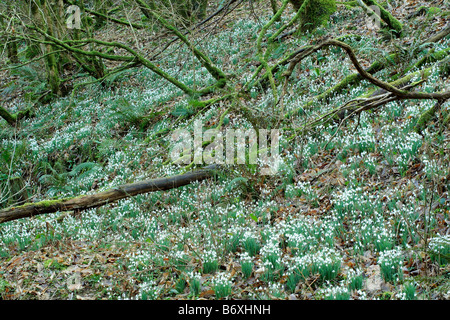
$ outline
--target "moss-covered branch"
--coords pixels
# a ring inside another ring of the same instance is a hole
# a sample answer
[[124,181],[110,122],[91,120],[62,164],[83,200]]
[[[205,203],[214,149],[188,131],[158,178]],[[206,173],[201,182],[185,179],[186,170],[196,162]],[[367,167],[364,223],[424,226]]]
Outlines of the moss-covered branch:
[[85,11],[103,19],[111,21],[122,25],[129,26],[130,26],[137,29],[143,29],[147,27],[145,25],[120,19],[115,18],[87,8],[84,8]]
[[213,177],[218,168],[215,164],[204,168],[200,170],[183,174],[165,178],[160,178],[122,185],[115,188],[91,195],[84,195],[72,198],[68,198],[53,200],[46,200],[34,203],[27,203],[21,206],[7,208],[0,211],[0,224],[5,222],[33,216],[61,211],[75,211],[84,210],[101,206],[126,198],[145,193],[158,191],[162,191],[180,187],[191,183],[195,181],[201,181]]
[[418,133],[421,133],[426,127],[429,122],[434,116],[436,112],[440,109],[445,100],[438,100],[434,105],[433,107],[423,113],[419,118],[415,126],[414,127],[414,131]]
[[[301,132],[306,132],[311,130],[332,120],[343,121],[350,117],[365,111],[377,108],[389,102],[406,99],[415,99],[414,94],[418,92],[410,92],[412,96],[406,95],[397,95],[390,90],[379,89],[377,90],[373,89],[355,99],[352,100],[342,106],[337,107],[321,115],[315,119],[298,128],[293,129],[295,133],[287,140],[289,141],[293,139]],[[422,83],[431,75],[432,71],[436,66],[434,65],[425,69],[414,72],[394,81],[388,83],[389,87],[402,92],[406,92]],[[421,132],[425,127],[427,123],[435,113],[441,104],[436,104],[436,106],[425,113],[421,116],[415,129],[417,132]],[[445,94],[439,94],[428,98],[436,100],[441,103],[449,99],[450,93],[448,92]],[[439,70],[448,63],[446,60],[439,62]],[[411,83],[413,78],[420,78],[421,80]],[[422,98],[427,99],[423,96]]]
[[[314,103],[326,100],[339,93],[351,86],[357,85],[363,78],[360,73],[356,72],[347,76],[335,85],[327,90],[311,99],[299,109],[303,109],[312,106]],[[399,58],[399,53],[395,52],[388,55],[372,63],[366,70],[368,73],[373,74],[382,70],[389,66],[393,61],[397,61]],[[405,70],[404,74],[416,67],[417,68],[421,67],[424,63],[431,62],[435,62],[445,58],[448,54],[448,48],[430,56],[427,60],[419,61]],[[450,27],[445,28],[434,35],[422,42],[421,45],[429,43],[435,43],[446,37],[450,34]],[[291,61],[295,56],[310,48],[312,46],[307,46],[302,48],[281,61],[280,61],[279,65],[285,65]],[[286,115],[287,117],[298,111],[296,110]],[[342,36],[338,40],[342,41]]]
[[16,122],[16,115],[12,114],[7,110],[1,106],[0,107],[0,115],[6,122],[12,126],[14,126]]
[[386,23],[390,30],[393,30],[394,34],[398,36],[401,36],[403,28],[403,26],[401,22],[394,17],[393,18],[392,14],[374,0],[363,0],[366,5],[369,6],[374,6],[378,8],[380,12],[379,17]]
[[219,82],[218,86],[221,87],[225,86],[226,82],[226,76],[224,72],[214,65],[210,59],[187,39],[185,35],[163,18],[151,7],[147,3],[142,0],[135,0],[138,5],[142,8],[144,8],[144,12],[148,15],[156,19],[160,23],[168,30],[178,37],[191,51],[199,61],[206,70]]
[[16,125],[17,121],[18,121],[23,118],[27,117],[31,115],[31,109],[28,109],[20,111],[14,114],[11,113],[7,110],[4,107],[0,106],[0,117],[2,117],[9,125],[14,126]]
[[447,57],[450,53],[450,48],[449,48],[436,52],[433,50],[426,55],[414,64],[406,69],[403,73],[404,74],[408,73],[409,72],[414,69],[418,69],[425,65],[426,64],[430,64],[435,62],[440,61]]
[[[80,40],[69,40],[63,41],[50,35],[38,28],[29,26],[45,36],[46,39],[71,52],[82,55],[99,57],[108,60],[130,62],[138,62],[157,74],[170,82],[179,88],[185,93],[190,95],[194,94],[194,91],[183,83],[168,74],[137,52],[125,44],[117,42],[109,42],[91,38]],[[82,44],[83,43],[93,43],[109,47],[115,47],[125,50],[133,56],[119,55],[113,55],[95,50],[83,50],[74,45]]]
[[[275,15],[271,18],[269,22],[264,25],[259,34],[256,42],[257,52],[258,58],[262,66],[265,70],[265,74],[268,78],[272,89],[274,100],[277,100],[277,91],[275,83],[273,77],[272,71],[268,64],[268,56],[270,52],[270,48],[271,44],[269,41],[268,46],[265,54],[263,54],[262,47],[262,40],[270,26],[274,24],[281,16],[286,7],[290,0],[284,0],[281,7],[278,10]],[[271,38],[272,41],[275,38]]]

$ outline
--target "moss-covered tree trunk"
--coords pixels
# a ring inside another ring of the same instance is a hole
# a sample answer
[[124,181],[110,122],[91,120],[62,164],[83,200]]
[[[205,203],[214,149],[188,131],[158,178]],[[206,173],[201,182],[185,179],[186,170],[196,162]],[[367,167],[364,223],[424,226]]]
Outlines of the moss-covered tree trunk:
[[[60,84],[61,82],[59,74],[61,68],[59,64],[58,57],[54,52],[56,48],[51,44],[42,44],[41,48],[45,56],[44,60],[46,64],[47,81],[52,93],[57,96],[61,96],[62,94]],[[45,30],[48,34],[53,35],[54,33],[53,20],[55,15],[51,15],[50,11],[54,12],[55,3],[51,3],[47,0],[42,0],[38,1],[32,1],[30,5],[31,7],[31,13],[35,23]]]

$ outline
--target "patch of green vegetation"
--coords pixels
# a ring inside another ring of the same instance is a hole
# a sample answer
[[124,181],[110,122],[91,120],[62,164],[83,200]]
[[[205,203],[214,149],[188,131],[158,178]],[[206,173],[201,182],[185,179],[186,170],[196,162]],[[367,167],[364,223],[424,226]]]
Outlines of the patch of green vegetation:
[[5,292],[6,288],[12,288],[12,285],[6,280],[2,277],[0,277],[0,292]]

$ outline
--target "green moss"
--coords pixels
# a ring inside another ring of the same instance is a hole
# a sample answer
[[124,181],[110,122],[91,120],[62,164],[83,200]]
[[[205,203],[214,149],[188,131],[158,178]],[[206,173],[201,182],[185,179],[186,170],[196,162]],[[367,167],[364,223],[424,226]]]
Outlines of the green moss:
[[358,6],[358,2],[356,1],[349,1],[345,2],[336,2],[337,5],[342,5],[350,9]]
[[429,7],[427,11],[428,15],[435,15],[439,14],[442,10],[440,8],[434,7]]
[[10,113],[9,111],[4,108],[0,106],[0,117],[1,117],[7,121],[11,126],[14,126],[16,121],[16,117],[15,115]]
[[388,25],[391,30],[393,30],[396,36],[401,36],[403,28],[403,26],[401,22],[392,16],[390,12],[385,9],[379,4],[376,1],[372,0],[363,0],[366,5],[371,6],[377,6],[380,10],[380,18]]
[[[450,48],[436,52],[433,52],[427,55],[411,66],[404,71],[405,74],[414,69],[419,69],[426,64],[430,64],[445,59],[450,53]],[[440,73],[445,73],[445,67],[448,67],[447,64],[443,63],[441,68]],[[395,80],[396,76],[394,76]]]
[[336,11],[336,4],[335,0],[305,0],[303,1],[297,1],[301,3],[299,18],[300,18],[300,26],[299,31],[302,32],[306,31],[310,31],[326,23],[331,15]]
[[433,117],[440,106],[439,102],[438,104],[437,102],[434,106],[422,114],[418,120],[414,128],[414,131],[418,133],[421,133],[426,127],[428,123]]
[[53,205],[59,204],[65,201],[77,198],[78,197],[73,197],[75,198],[65,198],[50,200],[43,200],[39,202],[30,203],[26,203],[22,205],[13,207],[10,209],[14,208],[16,209],[18,208],[22,208],[30,206],[39,206],[46,207],[55,206]]
[[40,202],[36,203],[45,207],[55,206],[53,205],[58,204],[65,200],[63,199],[60,199],[56,200],[44,200]]

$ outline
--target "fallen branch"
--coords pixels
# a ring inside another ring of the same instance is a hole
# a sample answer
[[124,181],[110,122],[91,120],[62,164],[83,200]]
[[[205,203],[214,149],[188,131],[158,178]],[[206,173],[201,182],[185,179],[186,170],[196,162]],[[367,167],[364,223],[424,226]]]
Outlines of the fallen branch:
[[[234,11],[244,0],[240,0],[234,7],[230,8],[231,4],[235,3],[238,0],[230,0],[229,2],[221,7],[216,11],[202,21],[196,24],[191,30],[185,31],[183,33],[185,36],[192,32],[197,31],[195,32],[201,31],[206,28],[217,22],[216,21],[210,22],[212,23],[205,25],[202,29],[198,29],[216,16],[220,14],[221,12],[225,10],[222,16],[217,20],[220,21],[227,15]],[[175,42],[181,38],[175,37],[166,43],[164,47],[155,54],[150,57],[149,60],[153,61]],[[144,14],[147,18],[151,18],[151,14],[142,7],[140,7]],[[156,48],[149,52],[154,52],[157,48]]]
[[446,27],[431,37],[427,40],[423,42],[423,44],[428,43],[434,43],[439,41],[444,38],[450,34],[450,23],[448,23]]
[[[326,101],[334,95],[339,93],[348,87],[357,85],[363,78],[359,72],[355,72],[355,73],[348,75],[337,84],[318,95],[312,98],[304,105],[300,109],[304,109],[313,105],[317,102]],[[397,52],[386,55],[383,59],[373,62],[366,70],[369,74],[374,74],[389,66],[392,62],[399,59],[399,53]],[[418,47],[420,47],[424,45],[438,42],[446,37],[450,34],[450,24],[445,27],[445,28],[429,38],[423,41]],[[312,46],[307,46],[291,54],[288,59],[284,59],[278,65],[287,65],[295,56]],[[285,115],[288,117],[299,110],[295,110]],[[273,69],[273,72],[277,71],[279,67],[277,64]],[[336,40],[341,40],[341,37]],[[417,52],[417,49],[413,50]],[[446,52],[444,50],[440,52]]]
[[[346,120],[355,115],[359,115],[361,112],[377,108],[390,102],[406,99],[415,99],[414,94],[422,94],[419,92],[409,92],[408,90],[413,88],[424,82],[430,76],[433,66],[428,68],[411,73],[395,81],[388,83],[383,83],[391,88],[396,88],[396,91],[412,94],[412,97],[399,96],[391,90],[379,89],[375,91],[371,91],[367,94],[352,100],[343,105],[333,109],[320,116],[320,117],[300,127],[294,129],[294,134],[289,137],[288,141],[292,140],[302,132],[308,131],[319,125],[323,125],[328,122],[334,119],[340,121],[342,125]],[[434,99],[438,101],[435,106],[420,117],[418,123],[414,129],[418,133],[425,128],[426,124],[429,120],[440,107],[449,97],[450,92],[435,94],[431,96],[419,98],[420,99]],[[447,59],[439,62],[438,68],[444,68],[448,63]],[[413,83],[410,83],[413,78],[418,77],[423,79]],[[288,76],[292,69],[286,71],[285,76]],[[383,81],[373,78],[381,82]]]
[[84,195],[72,198],[52,200],[46,200],[34,203],[28,203],[21,206],[7,208],[0,211],[0,224],[5,222],[47,213],[52,213],[60,211],[77,211],[84,210],[101,206],[126,198],[145,193],[172,189],[187,185],[195,181],[201,181],[213,177],[218,167],[215,165],[211,165],[200,170],[170,177],[153,179],[124,185],[91,195]]

